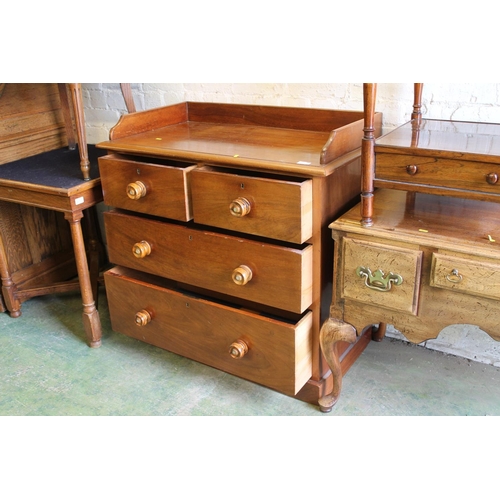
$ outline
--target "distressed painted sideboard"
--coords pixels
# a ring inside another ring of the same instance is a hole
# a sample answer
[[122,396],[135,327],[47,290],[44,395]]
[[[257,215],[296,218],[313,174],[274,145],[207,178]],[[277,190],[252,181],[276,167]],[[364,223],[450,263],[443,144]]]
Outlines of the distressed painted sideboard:
[[357,342],[366,330],[379,325],[374,339],[383,339],[386,324],[391,324],[411,341],[418,343],[436,337],[444,327],[454,324],[475,324],[496,340],[500,340],[500,185],[500,124],[422,119],[422,84],[415,84],[415,98],[411,121],[376,139],[374,132],[375,84],[364,84],[365,132],[363,143],[363,169],[361,203],[329,225],[335,242],[333,299],[330,316],[321,329],[320,344],[334,375],[334,390],[320,401],[320,408],[326,412],[331,410],[340,396],[342,375],[336,345],[340,342]]

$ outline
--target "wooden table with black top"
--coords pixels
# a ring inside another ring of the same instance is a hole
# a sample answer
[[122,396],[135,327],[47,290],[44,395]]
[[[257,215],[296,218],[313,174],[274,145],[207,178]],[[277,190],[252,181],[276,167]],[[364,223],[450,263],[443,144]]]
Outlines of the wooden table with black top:
[[[89,346],[98,347],[101,343],[101,324],[95,302],[100,255],[103,255],[94,214],[91,209],[103,199],[97,161],[98,150],[86,142],[80,84],[7,84],[3,86],[0,102],[0,270],[2,281],[2,299],[0,308],[14,317],[21,316],[21,303],[34,296],[79,289],[82,296],[83,308],[83,324]],[[81,223],[83,218],[86,224],[85,238]],[[78,281],[68,280],[77,275]]]

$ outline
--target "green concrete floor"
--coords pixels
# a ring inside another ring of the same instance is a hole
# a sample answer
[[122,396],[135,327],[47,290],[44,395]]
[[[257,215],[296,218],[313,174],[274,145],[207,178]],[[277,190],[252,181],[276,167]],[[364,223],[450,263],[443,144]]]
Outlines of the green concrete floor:
[[338,416],[409,416],[500,415],[500,368],[471,361],[388,338],[380,343],[371,343],[344,378],[341,398],[331,413],[323,414],[316,407],[111,331],[105,294],[103,290],[98,300],[103,330],[102,348],[90,349],[85,343],[81,320],[81,306],[79,294],[69,294],[34,298],[23,304],[21,317],[14,319],[0,312],[0,416],[23,416],[191,416],[314,416],[326,418]]

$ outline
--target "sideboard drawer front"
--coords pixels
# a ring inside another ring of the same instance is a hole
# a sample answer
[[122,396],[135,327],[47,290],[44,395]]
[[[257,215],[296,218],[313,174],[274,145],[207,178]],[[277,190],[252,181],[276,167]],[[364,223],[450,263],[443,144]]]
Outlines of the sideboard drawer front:
[[352,239],[345,237],[343,243],[342,297],[350,299],[416,315],[417,313],[420,282],[422,255],[421,251]]
[[166,160],[144,159],[143,161],[127,159],[118,155],[109,155],[99,159],[99,164],[104,200],[107,205],[128,210],[184,221],[191,220],[191,203],[188,182],[188,173],[196,167],[190,164]]
[[245,175],[208,167],[192,171],[191,182],[193,201],[193,214],[195,222],[226,229],[300,244],[308,240],[312,235],[312,180],[296,181]]
[[449,159],[399,154],[377,153],[376,160],[376,179],[446,188],[482,192],[492,194],[500,194],[500,166],[481,162],[465,161],[458,159]]
[[[309,312],[296,323],[289,323],[213,302],[203,298],[186,294],[155,284],[150,284],[142,280],[140,274],[116,267],[104,274],[111,320],[113,330],[246,379],[269,387],[289,395],[295,395],[310,378],[312,371],[312,313]],[[248,348],[241,358],[233,358],[230,354],[231,344],[238,342]]]
[[174,224],[108,211],[104,215],[110,262],[121,265],[241,299],[296,313],[303,313],[312,304],[312,246],[299,249],[259,242],[227,235],[209,232],[178,224]]
[[490,298],[496,300],[500,300],[500,263],[488,260],[478,261],[453,255],[434,253],[432,257],[432,267],[430,284],[435,287],[452,290],[472,295]]

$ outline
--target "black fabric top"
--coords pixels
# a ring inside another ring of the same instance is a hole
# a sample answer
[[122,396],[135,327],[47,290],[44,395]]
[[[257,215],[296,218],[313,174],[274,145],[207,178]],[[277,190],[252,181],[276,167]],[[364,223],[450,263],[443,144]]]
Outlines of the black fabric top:
[[[83,175],[80,166],[80,160],[78,148],[71,150],[66,147],[0,165],[0,183],[3,179],[66,189],[75,187],[84,182]],[[97,149],[94,145],[88,145],[88,151],[90,166],[90,178],[94,179],[99,178],[98,157],[106,154],[106,151]]]

